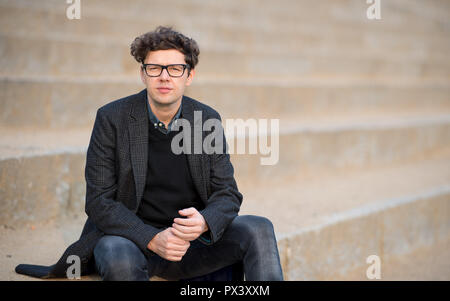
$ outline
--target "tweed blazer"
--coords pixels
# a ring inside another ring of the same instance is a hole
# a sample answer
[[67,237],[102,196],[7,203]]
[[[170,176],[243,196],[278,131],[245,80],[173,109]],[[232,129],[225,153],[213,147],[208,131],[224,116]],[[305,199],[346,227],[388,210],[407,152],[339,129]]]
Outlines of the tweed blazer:
[[[68,247],[57,262],[50,266],[27,264],[20,264],[15,269],[17,273],[43,278],[65,277],[67,268],[73,265],[71,261],[67,262],[69,255],[79,256],[81,264],[81,276],[95,272],[93,251],[99,239],[104,235],[119,235],[132,241],[147,255],[153,255],[147,247],[150,240],[161,230],[144,223],[136,214],[142,198],[146,181],[148,157],[148,120],[146,88],[139,93],[113,101],[98,109],[87,152],[85,169],[86,189],[86,197],[85,210],[88,217],[79,239]],[[193,152],[187,155],[188,164],[195,187],[201,200],[205,206],[200,212],[208,223],[210,242],[201,241],[206,244],[213,244],[219,240],[230,223],[238,214],[243,197],[239,191],[234,176],[234,171],[229,155],[225,150],[227,145],[223,135],[224,152],[220,153]],[[192,129],[211,118],[221,120],[220,115],[212,108],[194,99],[183,96],[182,103],[182,118],[188,120]],[[202,119],[194,118],[194,111],[201,111]],[[202,143],[209,132],[202,131],[201,139]],[[194,144],[194,135],[193,130],[190,136],[192,147]]]

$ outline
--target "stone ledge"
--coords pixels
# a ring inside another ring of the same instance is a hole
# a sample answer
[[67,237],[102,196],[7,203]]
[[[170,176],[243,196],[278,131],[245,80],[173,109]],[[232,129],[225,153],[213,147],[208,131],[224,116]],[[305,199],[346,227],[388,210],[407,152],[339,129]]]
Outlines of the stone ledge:
[[[369,205],[337,215],[326,224],[304,229],[298,232],[281,237],[279,243],[283,261],[283,268],[286,280],[333,280],[337,279],[356,280],[367,280],[365,274],[355,275],[354,271],[364,266],[367,268],[366,259],[369,255],[378,255],[382,261],[394,258],[400,258],[417,249],[424,248],[432,251],[434,245],[441,245],[450,238],[450,186],[446,186],[417,196],[393,199],[380,205]],[[415,263],[410,263],[408,273],[415,272],[420,280],[420,270],[411,271]],[[396,271],[396,281],[408,276]],[[450,280],[450,273],[435,276]],[[440,263],[448,266],[450,261]],[[347,272],[352,278],[346,277]],[[446,260],[450,260],[447,255]]]

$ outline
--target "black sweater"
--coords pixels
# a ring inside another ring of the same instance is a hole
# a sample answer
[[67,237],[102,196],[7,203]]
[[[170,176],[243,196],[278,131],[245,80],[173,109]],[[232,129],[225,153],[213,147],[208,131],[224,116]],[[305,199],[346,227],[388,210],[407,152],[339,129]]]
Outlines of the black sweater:
[[172,131],[167,134],[161,132],[151,124],[149,125],[148,170],[147,169],[146,184],[142,200],[137,214],[145,223],[158,228],[163,228],[171,226],[175,217],[181,217],[178,213],[179,210],[194,206],[199,211],[205,208],[199,197],[192,180],[186,155],[182,154],[177,155],[172,152],[171,147],[172,138],[180,131]]

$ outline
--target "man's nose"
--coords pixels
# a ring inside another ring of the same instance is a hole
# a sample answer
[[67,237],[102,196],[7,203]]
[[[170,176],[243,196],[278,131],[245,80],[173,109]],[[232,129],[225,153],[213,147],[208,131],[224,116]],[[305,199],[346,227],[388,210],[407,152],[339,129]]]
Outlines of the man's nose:
[[167,69],[163,69],[161,74],[160,77],[161,80],[168,80],[170,77],[169,73],[168,75],[168,71]]

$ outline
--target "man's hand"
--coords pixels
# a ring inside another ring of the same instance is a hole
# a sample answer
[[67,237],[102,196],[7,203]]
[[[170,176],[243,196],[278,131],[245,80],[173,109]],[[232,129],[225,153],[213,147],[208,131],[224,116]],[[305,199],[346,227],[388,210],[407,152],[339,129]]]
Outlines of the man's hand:
[[176,236],[173,232],[173,228],[168,228],[163,231],[159,233],[151,240],[147,246],[147,248],[151,250],[163,258],[170,261],[180,261],[185,254],[190,245],[189,241],[180,238]]
[[177,237],[186,241],[191,241],[196,239],[202,234],[208,230],[208,226],[204,218],[194,207],[190,207],[190,208],[179,210],[179,214],[187,218],[175,218],[171,229],[173,234],[177,236]]

